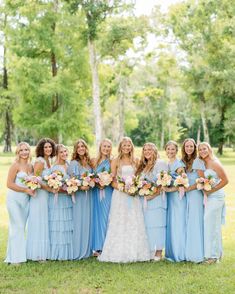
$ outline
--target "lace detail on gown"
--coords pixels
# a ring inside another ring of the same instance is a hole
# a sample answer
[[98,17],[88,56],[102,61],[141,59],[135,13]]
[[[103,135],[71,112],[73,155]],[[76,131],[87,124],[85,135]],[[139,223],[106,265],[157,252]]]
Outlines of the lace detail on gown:
[[[108,229],[102,253],[98,259],[105,262],[120,262],[125,263],[129,262],[144,261],[150,260],[150,252],[146,233],[142,208],[139,197],[132,197],[115,189],[112,196],[112,200],[110,212]],[[129,176],[134,174],[134,170],[133,167],[128,165],[121,168],[122,176]]]

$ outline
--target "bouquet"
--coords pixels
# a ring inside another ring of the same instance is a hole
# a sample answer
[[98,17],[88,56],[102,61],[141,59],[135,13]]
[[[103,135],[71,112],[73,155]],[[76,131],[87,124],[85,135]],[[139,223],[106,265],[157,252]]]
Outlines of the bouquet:
[[118,188],[119,191],[124,192],[130,195],[131,196],[136,196],[138,191],[137,183],[136,181],[136,177],[134,176],[122,177],[118,176],[117,178]]
[[136,180],[138,191],[138,195],[141,196],[145,197],[146,196],[152,196],[156,191],[156,184],[147,180],[148,179],[142,179],[137,177]]
[[73,178],[66,179],[65,182],[65,189],[69,195],[72,195],[72,200],[74,204],[75,202],[75,193],[79,188],[80,186],[81,188],[81,181],[75,177],[71,177]]
[[[105,170],[101,172],[96,174],[95,181],[96,183],[100,188],[104,188],[105,186],[109,186],[113,180],[112,174],[107,171],[105,171]],[[100,199],[101,201],[104,197],[105,199],[105,194],[103,190],[104,189],[101,189],[100,192]]]
[[[64,176],[62,172],[60,171],[54,171],[50,174],[43,177],[45,178],[43,178],[46,182],[48,186],[54,190],[59,190],[60,186],[61,188],[64,182],[63,177]],[[55,200],[57,203],[58,193],[59,192],[56,192],[55,195]]]
[[26,176],[26,177],[22,179],[22,182],[25,186],[34,191],[40,188],[41,188],[41,181],[42,181],[41,177],[36,176],[32,175],[30,176]]
[[[197,189],[200,190],[209,191],[213,188],[212,187],[215,183],[215,178],[214,180],[213,176],[209,175],[209,176],[205,178],[201,177],[197,179],[196,180]],[[207,201],[207,196],[205,192],[203,192],[204,196],[204,205],[206,205]]]
[[86,187],[93,188],[95,185],[95,174],[93,173],[85,172],[84,175],[83,173],[79,179],[81,182],[81,186]]
[[[170,172],[164,171],[162,171],[158,174],[157,179],[157,185],[160,186],[164,187],[168,187],[170,186],[172,181],[172,176],[168,173]],[[163,191],[163,199],[165,196],[165,191]]]
[[174,186],[177,187],[179,187],[179,194],[181,200],[185,193],[185,188],[188,188],[189,186],[189,181],[186,173],[181,173],[181,174],[177,176],[174,182]]

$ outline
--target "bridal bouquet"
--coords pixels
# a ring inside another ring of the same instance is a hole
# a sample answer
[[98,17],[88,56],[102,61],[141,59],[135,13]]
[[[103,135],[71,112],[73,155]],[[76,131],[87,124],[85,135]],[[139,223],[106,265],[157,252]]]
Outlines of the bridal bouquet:
[[174,186],[177,187],[179,187],[179,194],[181,200],[185,193],[185,188],[188,188],[189,186],[189,181],[186,173],[181,173],[181,174],[177,176],[174,182]]
[[71,178],[65,180],[65,189],[69,195],[72,195],[72,200],[74,204],[75,202],[75,192],[78,191],[79,187],[81,187],[81,181],[75,177],[71,177]]
[[[214,180],[213,176],[209,175],[209,176],[205,178],[201,177],[197,179],[196,180],[197,189],[200,190],[209,191],[213,188],[212,187],[215,183],[215,178]],[[203,201],[205,206],[206,206],[207,200],[207,196],[205,192],[203,192],[204,197],[204,201]]]
[[[58,191],[63,185],[64,183],[63,176],[64,176],[62,172],[60,171],[54,171],[50,174],[43,177],[45,178],[43,178],[46,182],[48,186],[54,190]],[[59,192],[56,192],[55,195],[55,200],[57,203],[58,193]]]
[[41,188],[41,181],[42,181],[41,177],[36,176],[32,175],[29,175],[22,179],[22,182],[25,186],[34,191],[40,188]]
[[138,193],[138,189],[136,181],[136,177],[134,176],[122,177],[118,176],[117,178],[118,188],[119,191],[124,192],[130,195],[131,196],[136,196]]

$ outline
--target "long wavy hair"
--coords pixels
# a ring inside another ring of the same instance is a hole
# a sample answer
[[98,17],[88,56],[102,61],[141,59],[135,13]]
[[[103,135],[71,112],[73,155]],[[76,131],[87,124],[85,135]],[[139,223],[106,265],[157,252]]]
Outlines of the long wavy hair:
[[[197,155],[197,146],[195,140],[191,138],[188,138],[184,140],[181,150],[182,158],[182,160],[185,164],[187,172],[192,170],[193,161],[196,159]],[[192,154],[189,156],[185,151],[185,146],[187,142],[192,142],[194,146],[194,150]]]
[[36,146],[35,153],[37,158],[38,157],[44,157],[44,146],[47,142],[48,143],[52,146],[52,152],[50,156],[51,158],[55,156],[56,152],[56,145],[54,141],[52,139],[48,138],[43,138],[39,140]]
[[156,162],[159,157],[159,154],[157,148],[155,144],[150,142],[148,142],[143,145],[142,150],[140,161],[136,172],[136,175],[139,175],[146,167],[148,163],[148,160],[145,158],[144,153],[144,148],[148,146],[149,147],[154,151],[151,165],[150,166],[148,172],[152,171]]
[[[199,149],[201,145],[203,145],[207,146],[208,150],[209,150],[209,154],[212,159],[214,159],[218,160],[218,158],[214,155],[213,150],[209,143],[207,142],[203,142],[199,143],[197,147],[199,153]],[[200,156],[199,154],[199,158],[203,160]]]
[[19,155],[20,149],[22,145],[25,145],[29,151],[28,163],[31,162],[32,157],[31,154],[31,149],[30,145],[26,142],[21,142],[17,145],[15,153],[16,155],[15,161],[18,162],[20,159]]
[[107,159],[109,159],[110,161],[111,157],[112,145],[112,141],[110,139],[106,138],[102,140],[99,145],[98,155],[96,159],[95,168],[101,163],[102,155],[101,151],[102,145],[103,143],[108,142],[111,146],[110,154],[108,155]]
[[130,137],[123,137],[120,142],[118,146],[118,157],[117,155],[118,170],[120,167],[120,162],[123,156],[122,151],[122,145],[124,142],[128,142],[130,143],[132,148],[129,154],[130,159],[132,167],[133,166],[135,166],[134,149],[134,145]]
[[74,145],[72,156],[72,160],[77,160],[81,165],[82,163],[81,159],[78,153],[77,152],[78,144],[81,143],[83,144],[85,148],[85,152],[84,157],[86,163],[91,167],[92,167],[92,164],[91,159],[89,153],[89,149],[87,143],[82,139],[78,139],[78,140]]

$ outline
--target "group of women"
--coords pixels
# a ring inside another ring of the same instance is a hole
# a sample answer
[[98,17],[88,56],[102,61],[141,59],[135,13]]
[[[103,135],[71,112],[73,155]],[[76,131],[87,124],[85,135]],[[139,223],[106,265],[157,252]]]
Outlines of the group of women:
[[[112,142],[108,139],[104,139],[99,146],[99,151],[96,158],[91,159],[88,146],[84,140],[80,139],[75,143],[71,161],[68,161],[68,149],[62,144],[56,145],[51,139],[45,138],[40,140],[36,147],[36,158],[32,166],[31,162],[30,147],[27,143],[23,142],[18,145],[16,151],[16,159],[10,168],[7,183],[8,188],[7,207],[9,214],[9,235],[6,262],[10,264],[19,264],[28,260],[43,262],[47,260],[79,260],[93,255],[98,257],[98,261],[122,263],[153,260],[158,261],[162,260],[164,249],[166,259],[177,262],[184,261],[213,263],[219,261],[222,255],[222,243],[221,226],[224,220],[224,211],[225,207],[223,187],[229,182],[220,161],[213,155],[212,149],[208,143],[200,143],[197,147],[194,140],[190,138],[183,142],[181,159],[177,158],[178,146],[176,142],[170,140],[165,147],[168,163],[161,160],[156,146],[151,142],[143,145],[140,161],[134,155],[134,146],[130,137],[124,137],[120,142],[118,148],[118,156],[113,159],[111,155],[112,151]],[[56,170],[61,172],[65,178],[73,176],[79,177],[86,172],[93,172],[110,171],[113,177],[111,185],[104,188],[99,186],[92,188],[83,185],[75,194],[75,201],[62,189],[55,191],[42,182],[41,187],[35,192],[27,188],[23,183],[24,177],[32,174],[43,177]],[[135,175],[152,182],[157,180],[157,175],[162,171],[168,171],[174,178],[182,172],[186,172],[188,177],[190,186],[186,189],[183,197],[179,197],[179,191],[177,187],[157,187],[153,195],[147,197],[147,202],[141,197],[133,197],[124,192],[118,190],[117,176],[125,177]],[[215,183],[210,191],[197,190],[196,179],[200,177],[204,177],[213,176]],[[56,202],[54,198],[55,193],[59,195]],[[205,193],[207,202],[203,201]],[[27,223],[27,235],[25,233]]]

